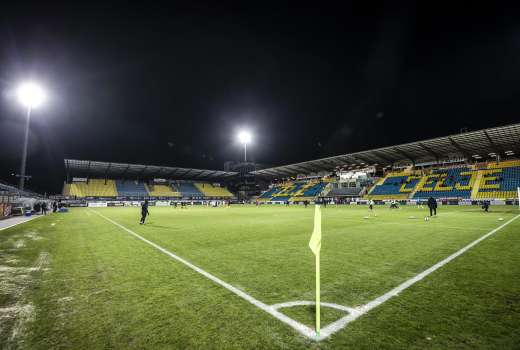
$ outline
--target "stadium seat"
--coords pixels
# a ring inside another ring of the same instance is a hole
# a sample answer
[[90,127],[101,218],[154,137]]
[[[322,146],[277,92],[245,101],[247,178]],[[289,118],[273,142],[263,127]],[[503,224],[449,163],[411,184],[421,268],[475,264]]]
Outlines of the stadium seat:
[[136,197],[143,197],[148,196],[148,193],[143,182],[138,181],[134,180],[115,180],[116,186],[119,196]]
[[[500,199],[517,198],[518,196],[517,189],[520,185],[520,161],[507,161],[498,164],[494,163],[491,163],[486,170],[481,170],[482,176],[480,180],[478,192],[475,199]],[[511,166],[511,165],[519,164],[516,166]]]
[[472,189],[476,178],[477,172],[472,170],[466,166],[443,169],[436,169],[429,175],[427,175],[418,188],[413,196],[414,199],[427,198],[431,197],[438,198],[470,198]]
[[181,193],[177,191],[174,191],[172,187],[168,185],[158,184],[154,184],[156,185],[147,186],[147,189],[151,197],[181,197]]
[[274,185],[268,190],[261,194],[259,198],[260,200],[285,201],[289,200],[292,201],[302,201],[302,198],[314,198],[320,195],[327,185],[329,183],[316,180],[299,180],[294,182],[287,182],[280,184]]
[[204,196],[209,197],[225,197],[229,198],[234,196],[233,195],[226,187],[214,186],[210,183],[194,183],[195,186]]
[[85,197],[116,197],[117,193],[115,184],[113,180],[95,179],[91,179],[87,182],[74,182],[70,184],[69,191],[70,195],[82,198]]
[[203,193],[200,192],[195,186],[192,182],[179,182],[177,185],[178,190],[181,192],[182,196],[187,197],[204,197]]
[[371,198],[375,196],[378,196],[373,198],[382,198],[395,199],[395,195],[401,198],[407,198],[409,194],[403,194],[400,189],[405,185],[407,180],[409,176],[405,175],[394,176],[393,174],[389,174],[384,180],[381,184],[375,185],[372,189],[370,193],[367,197]]
[[333,188],[328,194],[328,196],[358,196],[361,192],[364,189],[361,187],[342,187],[338,188]]

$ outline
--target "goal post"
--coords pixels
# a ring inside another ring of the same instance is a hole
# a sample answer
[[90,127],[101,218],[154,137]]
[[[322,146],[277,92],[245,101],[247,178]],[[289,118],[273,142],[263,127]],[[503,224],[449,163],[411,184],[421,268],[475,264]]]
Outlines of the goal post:
[[520,187],[517,187],[517,193],[518,207],[520,211]]

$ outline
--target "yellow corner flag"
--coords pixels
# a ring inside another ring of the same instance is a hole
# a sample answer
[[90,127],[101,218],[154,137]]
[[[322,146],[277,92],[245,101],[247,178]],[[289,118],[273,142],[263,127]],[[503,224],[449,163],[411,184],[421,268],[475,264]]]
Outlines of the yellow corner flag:
[[311,238],[309,242],[309,246],[312,251],[315,255],[316,259],[316,330],[317,336],[319,336],[320,330],[320,260],[321,238],[321,209],[319,205],[315,205],[314,229]]
[[312,250],[315,255],[319,256],[320,251],[321,247],[321,209],[319,205],[315,205],[314,227],[311,238],[309,244],[310,249]]

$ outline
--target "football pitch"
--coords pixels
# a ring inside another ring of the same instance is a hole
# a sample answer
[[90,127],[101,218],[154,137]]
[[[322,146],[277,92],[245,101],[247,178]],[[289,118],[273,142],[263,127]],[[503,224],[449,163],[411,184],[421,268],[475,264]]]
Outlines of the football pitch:
[[518,208],[494,206],[488,214],[474,206],[440,206],[437,217],[425,222],[428,210],[410,206],[395,210],[376,206],[376,217],[363,206],[329,206],[322,210],[323,233],[321,255],[322,326],[327,331],[321,339],[313,339],[315,282],[314,256],[308,246],[313,226],[313,206],[233,206],[229,208],[190,207],[186,209],[167,207],[152,207],[146,225],[139,225],[140,208],[76,208],[67,213],[49,215],[0,232],[0,348],[5,349],[367,349],[514,349],[520,347],[520,220]]

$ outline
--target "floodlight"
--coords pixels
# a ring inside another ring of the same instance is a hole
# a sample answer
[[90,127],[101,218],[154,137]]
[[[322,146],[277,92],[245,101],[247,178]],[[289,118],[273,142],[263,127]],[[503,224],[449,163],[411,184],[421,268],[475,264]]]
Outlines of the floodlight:
[[250,132],[246,131],[240,131],[238,134],[238,138],[241,143],[246,144],[251,142],[252,138],[252,136]]
[[20,190],[24,190],[25,183],[25,179],[31,177],[26,175],[26,166],[29,130],[31,115],[32,110],[39,107],[44,102],[46,98],[44,90],[37,84],[33,82],[25,82],[20,84],[16,91],[18,100],[26,109],[26,119],[25,134],[22,157],[20,172],[20,182],[19,186]]
[[244,162],[247,162],[247,144],[251,142],[252,138],[252,136],[250,132],[246,130],[240,130],[238,134],[238,139],[244,146]]
[[43,103],[45,99],[45,94],[42,88],[38,85],[32,82],[23,83],[18,87],[17,92],[18,101],[25,107],[30,109],[39,107]]

